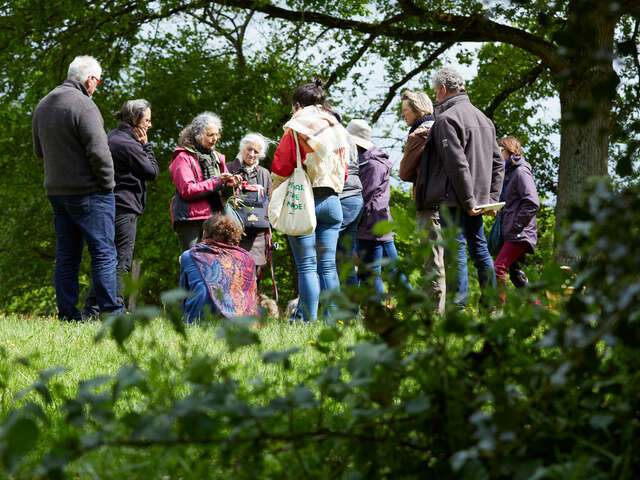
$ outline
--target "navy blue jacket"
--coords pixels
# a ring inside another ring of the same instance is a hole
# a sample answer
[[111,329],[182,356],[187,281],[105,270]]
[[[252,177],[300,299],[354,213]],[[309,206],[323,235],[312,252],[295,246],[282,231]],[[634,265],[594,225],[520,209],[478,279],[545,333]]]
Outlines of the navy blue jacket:
[[115,186],[114,190],[117,213],[133,213],[139,215],[143,213],[146,201],[146,181],[155,180],[160,172],[150,142],[144,145],[140,142],[129,124],[121,122],[117,128],[108,133],[108,143],[114,163],[115,175]]

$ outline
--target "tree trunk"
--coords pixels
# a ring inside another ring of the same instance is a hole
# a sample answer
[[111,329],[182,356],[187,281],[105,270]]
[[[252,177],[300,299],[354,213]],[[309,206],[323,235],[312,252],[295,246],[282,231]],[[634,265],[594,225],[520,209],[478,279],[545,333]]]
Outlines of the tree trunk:
[[[571,205],[581,200],[584,188],[590,177],[607,175],[610,123],[617,78],[610,58],[604,61],[601,59],[589,61],[569,58],[567,68],[572,70],[559,84],[561,109],[560,130],[561,136],[556,214],[556,251],[559,261],[563,264],[571,265],[576,261],[564,248],[561,232]],[[598,33],[593,40],[599,47],[592,52],[612,52],[615,22],[601,15],[592,25]]]

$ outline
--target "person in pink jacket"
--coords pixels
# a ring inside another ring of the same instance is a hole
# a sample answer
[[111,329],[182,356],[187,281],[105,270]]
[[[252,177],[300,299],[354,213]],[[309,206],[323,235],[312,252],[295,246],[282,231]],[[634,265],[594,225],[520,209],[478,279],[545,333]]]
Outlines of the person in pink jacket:
[[174,230],[177,232],[182,253],[201,241],[203,222],[215,213],[221,213],[223,209],[222,188],[237,186],[242,179],[228,172],[224,156],[214,149],[219,138],[222,125],[220,118],[211,112],[203,112],[195,117],[189,125],[182,130],[169,168],[176,191],[171,203],[171,217]]

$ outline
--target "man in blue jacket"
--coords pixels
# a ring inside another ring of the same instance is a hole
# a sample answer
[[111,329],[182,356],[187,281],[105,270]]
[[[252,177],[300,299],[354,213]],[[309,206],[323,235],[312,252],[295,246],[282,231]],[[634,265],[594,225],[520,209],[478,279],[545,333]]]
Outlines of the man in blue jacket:
[[34,155],[44,159],[45,178],[44,187],[53,209],[56,235],[56,258],[54,277],[59,320],[81,320],[81,313],[77,307],[79,290],[78,275],[84,241],[91,256],[92,277],[94,281],[97,301],[101,312],[119,312],[123,308],[116,300],[116,251],[114,241],[114,226],[115,204],[113,189],[115,184],[113,163],[100,111],[91,98],[100,82],[101,68],[98,62],[91,56],[78,56],[71,62],[66,80],[42,99],[34,111],[33,120]]
[[[451,68],[444,68],[436,72],[432,82],[437,102],[434,106],[435,121],[429,134],[422,159],[424,166],[416,183],[416,200],[418,208],[440,204],[447,208],[440,217],[443,227],[452,222],[460,228],[458,266],[455,302],[462,307],[466,306],[467,289],[467,266],[464,242],[477,269],[481,288],[495,287],[496,281],[493,262],[487,247],[480,205],[498,202],[504,175],[504,163],[497,144],[494,124],[482,112],[472,105],[465,91],[464,81],[457,71]],[[445,263],[451,264],[451,257]]]

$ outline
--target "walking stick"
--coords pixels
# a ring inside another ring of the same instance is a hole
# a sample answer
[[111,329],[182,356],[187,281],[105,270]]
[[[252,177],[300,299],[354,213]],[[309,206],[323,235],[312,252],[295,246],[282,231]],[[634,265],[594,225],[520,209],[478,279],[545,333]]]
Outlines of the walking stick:
[[278,302],[278,293],[275,275],[273,259],[272,250],[278,250],[278,243],[273,243],[271,238],[271,227],[269,227],[267,235],[267,242],[268,248],[267,252],[270,265],[274,295],[274,299],[277,305]]

